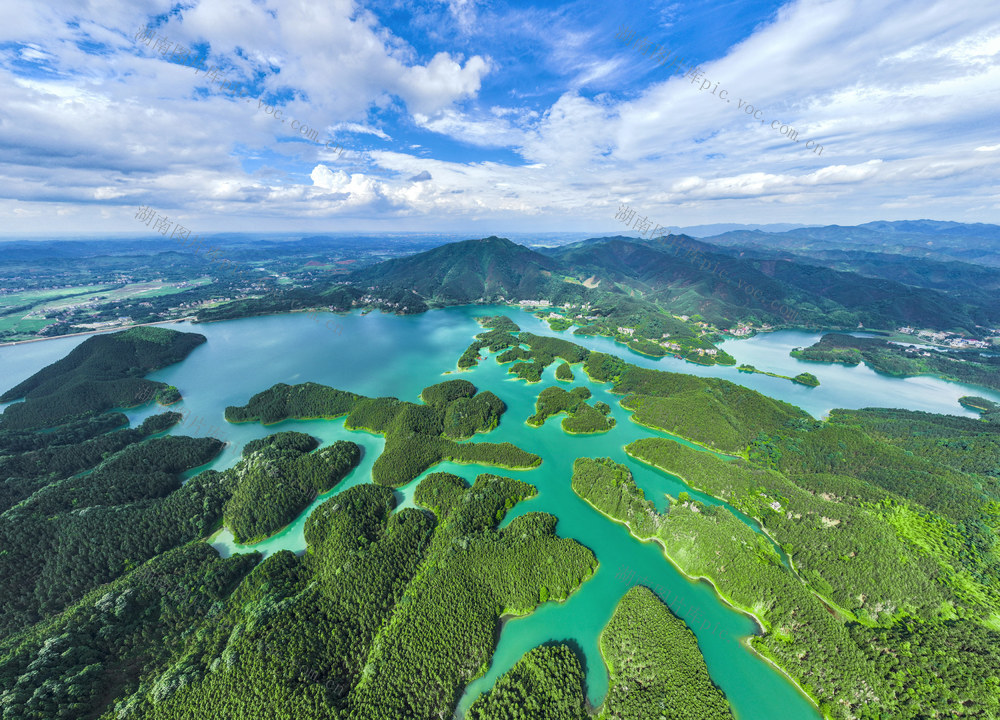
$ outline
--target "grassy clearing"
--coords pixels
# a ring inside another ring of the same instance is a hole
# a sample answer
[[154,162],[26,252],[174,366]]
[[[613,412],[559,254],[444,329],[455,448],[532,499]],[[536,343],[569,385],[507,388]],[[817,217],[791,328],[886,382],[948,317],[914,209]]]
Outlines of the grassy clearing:
[[45,327],[53,323],[54,321],[41,318],[27,318],[11,316],[0,318],[0,333],[11,332],[15,332],[21,334],[33,334]]

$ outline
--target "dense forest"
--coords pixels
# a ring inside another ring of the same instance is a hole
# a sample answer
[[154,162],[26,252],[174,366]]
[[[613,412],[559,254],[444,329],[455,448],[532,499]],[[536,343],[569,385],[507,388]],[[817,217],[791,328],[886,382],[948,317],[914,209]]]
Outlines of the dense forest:
[[[390,489],[366,483],[335,496],[309,517],[305,530],[309,551],[304,559],[280,552],[262,563],[255,553],[224,560],[202,541],[224,521],[239,541],[260,537],[284,526],[314,497],[337,484],[360,460],[360,447],[344,440],[318,449],[316,439],[298,432],[280,432],[245,444],[240,461],[225,471],[206,470],[182,482],[188,471],[211,460],[222,446],[217,439],[159,435],[177,422],[178,413],[154,415],[132,430],[123,415],[93,403],[85,412],[46,417],[48,428],[0,428],[0,464],[7,476],[7,502],[0,520],[0,670],[0,718],[203,717],[206,707],[214,714],[361,718],[423,716],[452,708],[463,686],[488,665],[500,616],[527,613],[543,601],[564,599],[597,568],[594,554],[573,541],[556,538],[554,517],[532,512],[497,530],[506,510],[535,491],[529,484],[484,474],[471,487],[455,475],[431,474],[418,486],[415,499],[427,509],[392,512],[396,501]],[[415,448],[422,436],[455,446],[452,455],[503,460],[505,446],[454,443],[495,428],[505,405],[495,396],[459,379],[425,388],[422,406],[389,398],[370,399],[318,386],[273,388],[230,418],[279,420],[286,414],[351,415],[357,427],[374,427]],[[152,352],[129,330],[124,343],[140,346],[130,358],[114,334],[76,354],[78,370],[56,363],[17,391],[57,401],[83,377],[100,377],[112,398],[169,356]],[[180,332],[154,331],[163,347],[174,347]],[[510,461],[528,465],[539,460],[510,446]],[[362,672],[366,661],[384,666],[373,678]],[[267,697],[241,692],[246,687],[267,688]],[[131,404],[151,402],[157,392],[148,392]]]
[[465,720],[590,720],[586,702],[584,673],[579,660],[571,648],[562,644],[539,646],[526,653],[515,666],[496,681],[492,690],[480,696],[465,715]]
[[681,620],[674,616],[658,597],[646,587],[637,586],[630,589],[619,603],[600,639],[601,652],[608,665],[611,682],[600,720],[646,720],[653,717],[669,720],[732,720],[733,716],[724,695],[712,682],[694,635]]
[[[981,403],[986,421],[899,410],[834,410],[827,422],[817,422],[800,409],[728,382],[638,368],[608,354],[587,352],[582,364],[590,379],[611,383],[637,421],[744,457],[730,462],[664,439],[638,440],[627,451],[756,518],[791,558],[787,568],[768,541],[734,517],[725,507],[707,507],[684,496],[658,515],[625,468],[606,460],[576,460],[573,489],[604,513],[628,525],[637,537],[655,539],[688,575],[711,577],[723,598],[758,617],[767,631],[753,646],[791,674],[830,717],[876,717],[865,708],[872,696],[892,717],[923,718],[959,711],[969,717],[994,717],[998,710],[997,675],[989,672],[983,685],[967,667],[1000,666],[1000,658],[987,639],[1000,640],[1000,447],[990,407]],[[870,659],[897,652],[884,639],[904,635],[913,632],[914,660],[890,672]],[[932,659],[934,643],[954,660],[943,666]]]
[[[100,641],[68,638],[58,649],[81,644],[86,653],[79,660],[56,656],[42,674],[27,670],[32,657],[49,652],[45,633],[24,635],[15,654],[0,667],[25,698],[49,676],[73,678],[74,712],[48,717],[75,717],[93,711],[104,718],[185,719],[203,718],[324,717],[355,720],[449,716],[462,686],[488,666],[500,614],[527,612],[546,599],[563,599],[596,569],[594,555],[574,541],[554,536],[555,518],[529,513],[501,531],[494,529],[508,508],[535,491],[519,481],[482,474],[471,487],[455,475],[429,475],[417,488],[417,501],[433,513],[410,508],[394,512],[395,500],[390,489],[372,484],[357,485],[329,499],[308,518],[305,531],[308,550],[304,558],[280,551],[254,567],[258,556],[246,555],[212,565],[236,564],[226,577],[245,575],[241,583],[219,582],[186,593],[173,588],[200,580],[197,574],[167,570],[162,563],[169,553],[136,570],[113,586],[97,606],[108,610],[95,616],[93,601],[71,611],[90,618],[83,634],[107,626],[144,627],[141,618],[167,633],[153,655],[115,681],[100,669],[135,659],[128,635],[108,649]],[[205,545],[196,543],[174,552],[194,553]],[[169,578],[150,584],[149,577]]]
[[[181,358],[204,341],[200,336],[147,328],[94,338],[4,395],[28,399],[0,423],[0,719],[175,720],[285,718],[351,720],[439,719],[452,716],[466,686],[489,669],[502,621],[569,598],[599,567],[594,551],[558,533],[556,516],[529,511],[504,524],[508,512],[537,492],[527,482],[484,472],[473,480],[438,471],[413,484],[412,507],[395,491],[443,459],[528,469],[541,459],[512,445],[467,442],[496,429],[507,408],[501,398],[462,379],[426,386],[417,402],[363,396],[313,383],[276,385],[225,411],[228,421],[274,423],[291,418],[344,418],[344,426],[386,436],[371,479],[326,498],[304,522],[305,553],[250,553],[223,558],[204,541],[225,524],[242,543],[286,527],[318,494],[334,490],[362,459],[359,445],[341,440],[324,447],[303,432],[278,432],[247,443],[232,468],[204,470],[222,447],[220,440],[167,435],[178,413],[153,414],[135,429],[118,409],[178,399],[179,390],[142,376]],[[561,339],[532,335],[500,316],[485,319],[479,341],[505,361],[533,367],[527,378],[558,361],[557,379],[580,365],[591,380],[608,383],[637,421],[739,456],[729,459],[661,437],[634,441],[626,453],[726,503],[708,506],[682,493],[658,513],[625,466],[606,458],[577,458],[570,481],[573,492],[639,539],[656,542],[684,574],[708,578],[725,601],[757,618],[763,631],[750,645],[792,676],[831,720],[1000,716],[1000,425],[988,400],[964,398],[982,419],[886,409],[833,410],[826,421],[726,381],[646,370]],[[599,640],[611,683],[602,707],[588,707],[582,657],[572,643],[555,642],[532,649],[471,705],[470,720],[576,720],[731,717],[726,699],[712,682],[692,632],[646,587],[633,587],[621,600]],[[610,427],[610,406],[589,401],[588,389],[554,386],[539,393],[531,425],[563,412],[563,428]]]
[[661,519],[652,502],[646,499],[643,491],[636,486],[632,474],[624,467],[607,458],[577,458],[574,463],[572,482],[572,488],[574,492],[604,514],[625,524],[637,538],[650,539],[656,535]]
[[72,350],[65,358],[42,369],[24,381],[0,395],[0,403],[23,398],[24,402],[8,406],[0,419],[0,430],[11,430],[52,427],[72,421],[86,419],[110,409],[136,407],[154,399],[173,402],[179,399],[175,388],[170,388],[164,383],[146,380],[142,376],[152,371],[180,361],[206,339],[203,335],[178,332],[156,327],[137,327],[122,332],[91,337]]
[[473,341],[458,360],[458,367],[463,370],[476,366],[481,358],[478,354],[484,346],[491,352],[496,352],[509,348],[517,348],[517,341],[513,334],[521,329],[509,317],[502,316],[481,316],[476,320],[488,330],[476,335]]
[[610,407],[601,402],[599,407],[585,402],[590,398],[591,392],[586,387],[578,387],[568,392],[558,387],[548,387],[540,393],[536,402],[536,413],[527,419],[529,426],[540,427],[547,418],[560,413],[566,413],[567,417],[562,419],[562,427],[566,432],[579,434],[603,432],[613,428],[616,422],[613,417],[609,417]]
[[247,443],[242,450],[243,462],[233,471],[237,476],[234,489],[223,510],[224,523],[231,530],[236,541],[245,544],[251,543],[279,530],[296,518],[318,494],[330,490],[360,462],[361,448],[356,443],[340,440],[313,453],[319,443],[315,438],[296,432],[285,432]]
[[480,393],[467,380],[451,380],[423,389],[423,406],[389,397],[370,398],[312,383],[296,385],[279,384],[252,397],[245,407],[229,406],[224,413],[230,422],[260,421],[272,423],[291,418],[333,418],[346,415],[345,428],[362,429],[386,436],[385,448],[375,462],[372,472],[374,481],[390,487],[400,487],[442,460],[484,464],[514,469],[536,467],[541,459],[508,443],[460,443],[456,442],[494,429],[506,407],[496,395],[488,391]]

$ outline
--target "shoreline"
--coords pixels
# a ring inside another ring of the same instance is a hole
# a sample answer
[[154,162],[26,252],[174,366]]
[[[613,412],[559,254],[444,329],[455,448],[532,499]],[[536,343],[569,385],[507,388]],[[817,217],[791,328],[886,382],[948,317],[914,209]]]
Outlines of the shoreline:
[[4,342],[0,342],[0,347],[18,345],[59,339],[69,337],[74,337],[121,331],[136,327],[150,326],[183,322],[191,322],[195,319],[194,316],[185,316],[185,317],[169,320],[156,321],[147,323],[137,323],[76,333],[70,333],[59,335]]
[[658,537],[642,538],[636,535],[629,523],[613,517],[598,508],[586,498],[581,498],[592,508],[605,517],[618,524],[623,525],[628,529],[630,535],[641,542],[654,542],[660,546],[662,555],[678,572],[683,577],[694,583],[705,581],[710,585],[718,598],[726,605],[734,610],[752,618],[759,630],[759,634],[741,637],[738,642],[745,645],[755,656],[767,662],[789,680],[801,695],[807,699],[815,708],[821,717],[825,718],[819,708],[819,702],[802,688],[798,681],[771,659],[756,649],[751,643],[752,637],[762,637],[768,633],[764,626],[763,622],[752,610],[741,607],[721,592],[713,579],[708,576],[692,576],[682,569],[670,555],[664,541]]

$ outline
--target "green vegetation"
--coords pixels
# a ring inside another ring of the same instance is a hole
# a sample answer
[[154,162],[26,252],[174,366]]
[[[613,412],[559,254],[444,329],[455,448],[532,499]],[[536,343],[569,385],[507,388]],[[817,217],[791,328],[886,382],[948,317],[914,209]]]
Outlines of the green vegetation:
[[[966,668],[998,667],[997,633],[982,614],[956,623],[947,609],[964,602],[958,592],[934,614],[922,594],[910,608],[894,608],[866,597],[867,591],[907,594],[893,583],[903,581],[911,590],[921,585],[920,572],[934,573],[934,565],[910,544],[914,539],[929,547],[950,542],[944,527],[936,529],[913,513],[896,517],[897,538],[880,530],[872,518],[889,506],[884,501],[858,508],[857,493],[870,493],[869,486],[853,478],[816,474],[795,481],[810,486],[798,489],[779,474],[738,464],[733,466],[661,438],[634,442],[628,450],[709,488],[733,487],[731,501],[752,510],[750,487],[783,483],[788,496],[779,500],[784,518],[802,523],[778,523],[776,517],[761,512],[770,530],[809,542],[789,548],[802,563],[797,573],[785,568],[769,542],[723,508],[706,506],[686,499],[655,519],[657,539],[675,564],[691,577],[708,577],[726,600],[758,618],[766,633],[751,640],[754,648],[786,670],[818,702],[825,715],[836,718],[875,717],[926,718],[953,712],[989,719],[1000,710],[996,672],[983,677]],[[627,469],[603,462],[595,473],[593,464],[577,462],[583,478],[574,478],[574,491],[623,523],[628,521],[630,508],[645,503],[642,494],[620,479]],[[865,622],[851,624],[832,612],[817,596],[825,581],[844,597],[850,584],[833,577],[839,571],[850,572],[858,583],[855,604],[865,605]],[[816,518],[810,508],[824,508],[812,495],[821,493],[831,515]],[[847,553],[836,570],[826,570],[822,565],[840,552]],[[945,582],[923,588],[938,599],[950,585]],[[873,660],[906,651],[907,660],[895,658],[887,664]],[[942,665],[941,658],[946,652],[957,661]],[[888,578],[872,577],[871,572],[892,572]],[[875,621],[891,623],[887,628],[868,625]],[[831,530],[825,543],[816,539]],[[901,644],[885,645],[890,636]],[[899,610],[905,621],[892,615]]]
[[[250,554],[221,559],[215,550],[202,542],[166,551],[114,581],[91,590],[62,613],[0,640],[0,716],[7,718],[97,718],[113,699],[131,694],[138,686],[150,691],[149,677],[156,677],[173,663],[191,668],[188,661],[182,662],[186,647],[194,644],[193,629],[201,636],[207,627],[206,611],[210,618],[224,605],[234,586],[253,569],[260,556]],[[159,687],[160,699],[192,679],[190,674]],[[128,717],[142,717],[132,712]]]
[[474,340],[459,359],[458,364],[459,369],[466,369],[478,365],[480,348],[487,347],[492,352],[497,352],[504,349],[517,347],[517,340],[512,333],[518,331],[519,327],[507,316],[500,315],[476,318],[483,326],[489,328],[486,332],[478,334]]
[[465,720],[588,720],[583,670],[577,657],[569,647],[560,644],[540,646],[524,654],[514,667],[497,680],[492,690],[478,698],[465,715]]
[[313,453],[319,442],[304,433],[282,432],[248,443],[243,450],[243,461],[235,472],[237,478],[235,487],[223,510],[224,524],[231,529],[235,540],[243,544],[255,542],[281,529],[299,515],[318,494],[329,490],[339,482],[360,462],[361,450],[357,444],[342,440]]
[[[224,559],[202,541],[224,522],[243,540],[268,535],[296,516],[316,494],[332,488],[358,461],[359,447],[343,440],[321,449],[310,435],[286,431],[248,442],[234,468],[186,477],[218,454],[222,443],[210,438],[158,437],[180,417],[168,411],[130,429],[115,403],[74,401],[76,388],[107,371],[99,397],[141,402],[172,397],[171,387],[149,382],[143,395],[129,396],[145,369],[172,356],[178,336],[143,330],[124,339],[146,364],[116,355],[45,375],[24,393],[46,400],[20,422],[0,424],[0,677],[0,717],[171,720],[286,718],[353,720],[449,717],[465,687],[489,667],[501,621],[568,598],[598,567],[595,555],[576,541],[557,537],[555,516],[527,512],[499,530],[507,512],[536,490],[522,481],[482,473],[471,486],[452,473],[431,473],[414,488],[415,508],[396,509],[397,487],[442,460],[536,464],[540,459],[513,446],[458,442],[495,429],[505,408],[500,398],[461,379],[426,387],[419,402],[367,397],[311,383],[275,386],[225,413],[230,421],[278,422],[292,417],[344,417],[345,427],[386,435],[385,451],[372,472],[378,483],[351,487],[318,506],[305,523],[306,554],[279,551],[262,561],[256,553]],[[635,441],[626,450],[758,520],[769,539],[720,506],[705,506],[684,492],[659,514],[625,467],[605,458],[575,460],[573,492],[641,538],[653,540],[687,576],[709,578],[725,601],[758,617],[763,631],[750,645],[793,677],[832,720],[998,718],[1000,712],[1000,425],[979,419],[897,410],[833,410],[827,422],[725,381],[648,371],[556,338],[539,338],[495,319],[488,331],[506,333],[510,358],[541,369],[561,358],[613,387],[640,420],[745,456],[729,462],[660,437]],[[625,595],[599,642],[612,676],[602,718],[728,717],[726,701],[712,684],[692,633],[645,587]],[[587,719],[581,663],[565,645],[547,645],[527,653],[468,713],[473,720]],[[563,426],[613,421],[607,403],[587,404],[589,391],[554,387],[539,394],[534,421],[567,411]],[[790,556],[784,564],[770,537]]]
[[574,463],[572,482],[572,490],[604,514],[626,525],[637,538],[645,540],[655,537],[661,519],[652,502],[646,499],[643,491],[637,487],[630,471],[625,467],[616,463],[609,458],[578,458]]
[[0,635],[58,613],[92,589],[119,576],[140,563],[168,549],[205,535],[218,523],[230,487],[214,473],[204,473],[181,485],[181,473],[207,463],[222,448],[222,443],[212,438],[162,437],[126,447],[87,474],[79,474],[44,486],[3,514],[0,525],[0,573],[6,580],[0,587]]
[[516,323],[507,316],[503,315],[498,315],[494,316],[485,316],[477,318],[478,322],[485,328],[504,331],[512,333],[519,332],[520,328]]
[[820,384],[818,379],[813,375],[809,373],[801,373],[794,377],[766,371],[760,370],[749,364],[742,364],[737,368],[739,372],[754,373],[791,380],[791,381],[805,385],[814,387]]
[[990,413],[1000,411],[1000,404],[984,398],[976,396],[964,396],[959,398],[960,404],[965,407],[985,413]]
[[[533,382],[540,381],[542,369],[559,357],[571,363],[582,362],[588,377],[599,382],[614,382],[613,392],[625,395],[622,406],[633,411],[636,422],[679,435],[724,451],[741,452],[759,433],[775,431],[790,424],[805,421],[811,417],[799,408],[727,381],[638,368],[614,356],[586,349],[558,338],[545,338],[522,331],[516,341],[530,346],[529,350],[517,348],[518,357],[530,358],[530,362],[516,362],[508,371]],[[569,428],[601,427],[596,416],[585,409],[586,416],[569,423]],[[512,359],[501,355],[498,360]],[[610,426],[612,417],[604,421]]]
[[666,439],[652,438],[632,442],[626,449],[630,455],[683,479],[689,486],[722,499],[758,521],[791,557],[800,578],[833,605],[865,623],[891,622],[901,613],[931,621],[939,615],[945,589],[938,586],[938,569],[891,528],[878,508],[866,505],[857,506],[837,500],[832,493],[823,491],[825,477],[798,485],[777,472],[739,460],[729,462]]
[[24,381],[0,395],[0,402],[8,402],[24,397],[24,402],[9,406],[0,418],[0,429],[11,430],[49,427],[94,416],[115,407],[133,407],[144,404],[158,394],[170,403],[180,398],[175,389],[170,390],[166,384],[142,379],[143,375],[184,359],[192,350],[207,339],[201,335],[151,327],[138,327],[117,333],[92,337],[77,346],[64,358],[42,369]]
[[548,417],[564,412],[569,416],[563,419],[562,426],[565,431],[573,433],[591,433],[607,431],[615,425],[614,418],[606,417],[607,413],[590,406],[586,401],[590,396],[590,391],[584,387],[578,387],[568,392],[558,387],[548,387],[541,392],[536,402],[536,413],[527,419],[527,423],[534,427],[540,427]]
[[984,420],[996,422],[1000,422],[1000,404],[994,402],[987,399],[975,396],[964,396],[959,398],[960,404],[964,407],[980,412]]
[[673,433],[724,451],[739,452],[760,433],[785,427],[788,422],[807,417],[804,412],[795,407],[726,381],[630,368],[616,382],[614,392],[627,394],[620,405],[633,411],[636,422]]
[[550,317],[546,316],[545,319],[550,329],[557,332],[562,332],[571,328],[574,324],[573,320],[562,317]]
[[159,403],[165,405],[171,405],[181,400],[181,395],[178,389],[173,386],[166,386],[157,392],[154,399]]
[[600,717],[604,720],[646,720],[652,717],[674,720],[720,720],[733,717],[725,697],[712,681],[694,635],[680,619],[676,618],[655,594],[646,587],[637,586],[630,589],[619,603],[611,620],[600,636],[601,652],[609,667],[611,683]]
[[607,417],[594,407],[586,403],[580,403],[569,417],[563,419],[561,425],[566,432],[576,434],[587,434],[607,431],[615,426],[616,420],[612,417]]
[[[29,436],[50,444],[25,446],[18,454],[0,455],[0,476],[5,478],[0,487],[0,513],[8,509],[42,487],[93,467],[106,457],[167,429],[181,419],[180,414],[171,412],[149,417],[137,428],[127,428],[96,435],[75,443],[75,433],[55,432],[34,434]],[[65,430],[71,428],[106,430],[128,421],[124,416],[116,413],[64,426]],[[106,418],[113,424],[105,425],[102,418]],[[11,449],[9,444],[5,450]]]
[[[710,578],[722,596],[735,606],[757,615],[767,631],[763,638],[754,641],[754,647],[773,658],[796,678],[808,692],[823,697],[834,697],[856,707],[866,695],[860,688],[874,688],[860,651],[848,652],[850,644],[846,631],[823,607],[813,595],[788,573],[770,544],[726,510],[689,502],[671,506],[667,514],[648,518],[647,528],[656,527],[654,538],[662,544],[667,554],[679,568],[689,576]],[[615,483],[627,469],[605,461],[597,473],[590,464],[577,465],[586,475],[578,481],[574,473],[574,491],[599,508],[616,506],[620,514],[611,516],[623,523],[629,521],[627,510],[646,503],[641,493],[628,482]],[[622,498],[613,505],[606,500],[620,494]]]
[[368,659],[366,672],[352,693],[356,717],[374,720],[405,717],[434,718],[450,714],[461,687],[487,667],[496,641],[495,627],[502,615],[525,615],[546,599],[562,601],[597,568],[594,554],[574,541],[555,538],[555,517],[534,512],[517,518],[503,530],[493,530],[508,508],[535,492],[531,486],[510,479],[481,474],[470,489],[456,476],[439,473],[426,478],[417,488],[416,502],[433,509],[439,523],[421,571],[408,588]]
[[574,380],[575,378],[569,363],[564,361],[557,367],[555,375],[557,380],[570,382]]
[[267,390],[256,394],[242,407],[230,406],[225,409],[225,420],[233,423],[259,421],[263,424],[273,424],[289,418],[301,419],[324,418],[330,419],[346,415],[363,396],[317,384],[308,382],[293,386],[282,383],[278,383]]
[[[956,261],[954,253],[928,258],[927,237],[936,249],[953,240],[942,231],[921,234],[920,254],[861,252],[846,246],[831,257],[828,237],[816,242],[822,251],[807,250],[801,259],[786,256],[777,267],[754,251],[745,256],[683,235],[643,240],[623,237],[597,238],[541,252],[495,237],[452,243],[378,263],[403,251],[393,238],[360,245],[329,237],[311,237],[300,242],[256,247],[241,238],[215,238],[210,253],[165,240],[80,242],[55,246],[48,242],[12,243],[1,276],[0,286],[13,290],[0,310],[0,334],[13,338],[78,332],[100,323],[149,323],[195,314],[204,321],[290,311],[298,307],[321,307],[339,311],[376,308],[389,312],[412,313],[443,305],[547,300],[566,316],[546,319],[557,330],[580,324],[584,332],[614,337],[622,326],[636,331],[622,340],[642,352],[671,352],[701,364],[732,361],[727,355],[696,355],[697,350],[711,350],[716,328],[730,328],[735,321],[833,328],[894,328],[902,324],[957,330],[996,325],[1000,303],[987,268]],[[871,245],[899,247],[897,230],[842,228],[846,232],[865,232]],[[695,329],[673,318],[682,313],[706,322],[707,327]],[[712,242],[760,242],[736,231]],[[439,241],[413,240],[405,252],[425,249]],[[121,276],[135,277],[138,281],[123,287]],[[659,323],[668,326],[659,333],[645,327]],[[770,241],[785,245],[788,237],[771,236]],[[990,255],[993,250],[980,244],[976,253]],[[663,332],[676,347],[663,347]]]
[[823,336],[816,344],[804,349],[795,349],[789,354],[800,359],[817,362],[830,362],[856,365],[863,361],[876,371],[897,377],[907,377],[926,374],[960,382],[979,385],[1000,391],[1000,357],[983,356],[979,351],[959,351],[941,352],[897,345],[880,338],[860,338],[842,334],[832,333]]
[[514,364],[509,368],[508,372],[514,374],[530,383],[540,382],[544,366],[537,362],[518,362]]
[[519,346],[515,346],[506,350],[498,355],[496,359],[498,364],[504,364],[518,360],[529,360],[532,358],[530,351]]
[[345,428],[362,429],[386,436],[385,448],[375,462],[372,473],[376,483],[399,488],[442,460],[486,464],[515,469],[536,467],[541,459],[508,443],[458,443],[454,442],[494,429],[506,408],[501,400],[491,392],[476,393],[475,387],[466,380],[451,380],[426,388],[421,395],[427,404],[421,405],[401,401],[392,397],[370,398],[312,383],[293,386],[279,384],[252,397],[246,406],[226,408],[226,419],[237,422],[251,420],[275,422],[291,418],[338,417],[346,414]]

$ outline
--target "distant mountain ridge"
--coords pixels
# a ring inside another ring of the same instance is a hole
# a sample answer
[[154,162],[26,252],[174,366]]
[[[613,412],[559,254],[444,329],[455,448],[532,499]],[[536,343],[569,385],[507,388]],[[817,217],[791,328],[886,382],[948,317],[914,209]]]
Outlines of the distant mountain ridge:
[[946,221],[916,220],[912,221],[876,221],[856,226],[844,226],[834,225],[799,228],[782,232],[773,232],[738,230],[704,238],[704,241],[723,246],[740,246],[790,250],[801,254],[834,249],[846,250],[857,249],[939,260],[955,260],[969,263],[1000,267],[1000,226],[981,223],[970,224]]
[[1000,320],[1000,308],[960,302],[938,289],[911,286],[886,278],[868,277],[804,262],[799,257],[741,257],[732,250],[685,236],[670,236],[646,240],[620,236],[593,238],[538,252],[497,236],[453,243],[411,256],[389,260],[358,271],[348,277],[349,282],[362,286],[412,291],[430,304],[459,304],[502,300],[603,301],[617,296],[678,313],[699,314],[719,324],[749,318],[779,323],[783,322],[775,309],[779,303],[799,310],[807,324],[829,327],[887,327],[906,323],[945,329],[966,329]]

